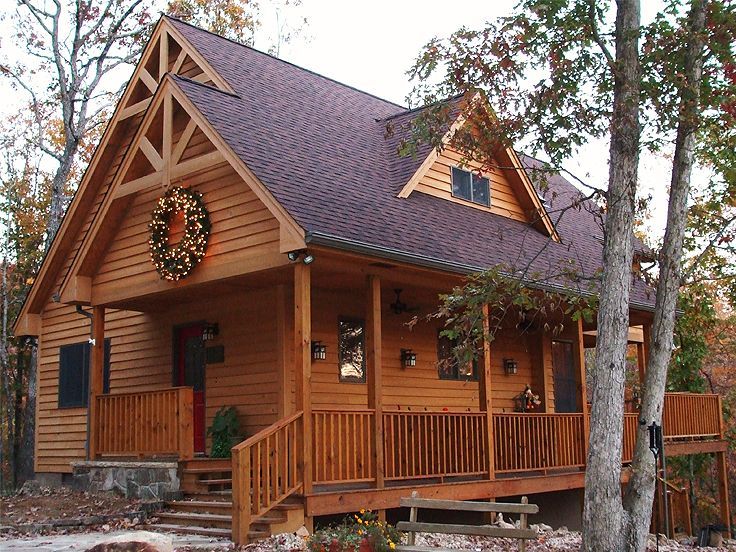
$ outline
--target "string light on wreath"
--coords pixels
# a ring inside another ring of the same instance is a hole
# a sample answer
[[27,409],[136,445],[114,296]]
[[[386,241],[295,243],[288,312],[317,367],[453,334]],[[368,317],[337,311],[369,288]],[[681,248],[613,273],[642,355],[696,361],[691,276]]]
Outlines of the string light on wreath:
[[[162,279],[177,281],[187,276],[202,259],[205,255],[211,227],[209,216],[201,193],[176,186],[169,189],[164,196],[160,198],[153,212],[149,228],[150,232],[149,245],[152,262]],[[182,211],[184,219],[184,234],[177,244],[169,244],[170,227],[173,216]]]

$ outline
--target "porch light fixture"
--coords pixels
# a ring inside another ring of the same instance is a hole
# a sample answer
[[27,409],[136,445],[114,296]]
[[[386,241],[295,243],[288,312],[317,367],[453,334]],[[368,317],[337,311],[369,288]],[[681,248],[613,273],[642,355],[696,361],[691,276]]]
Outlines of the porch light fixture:
[[219,333],[219,325],[216,323],[208,324],[203,325],[202,334],[202,341],[210,341],[214,339]]
[[503,364],[504,362],[504,369],[506,375],[514,375],[518,373],[518,364],[516,360],[512,359],[504,359]]
[[416,366],[417,357],[416,353],[409,349],[401,349],[401,358],[403,367],[412,367]]
[[314,360],[326,360],[326,345],[319,341],[311,341],[312,359]]
[[294,262],[298,261],[301,256],[302,262],[306,265],[308,265],[315,261],[315,256],[305,250],[295,250],[287,253],[287,257],[289,261]]

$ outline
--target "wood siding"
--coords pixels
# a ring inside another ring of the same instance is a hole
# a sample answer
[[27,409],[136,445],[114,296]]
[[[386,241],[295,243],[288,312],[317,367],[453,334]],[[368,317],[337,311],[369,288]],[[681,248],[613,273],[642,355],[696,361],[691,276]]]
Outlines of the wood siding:
[[[279,222],[229,165],[223,165],[205,173],[185,179],[185,185],[202,193],[212,223],[212,227],[206,256],[190,278],[175,284],[179,287],[248,272],[244,268],[249,260],[264,258],[276,260],[279,256]],[[145,293],[155,293],[173,285],[161,281],[150,260],[148,239],[150,216],[163,190],[155,189],[137,195],[129,209],[93,279],[93,300],[96,304],[120,301]],[[172,232],[171,240],[174,244],[181,236],[181,230]]]
[[[479,385],[477,381],[441,380],[438,375],[437,338],[441,325],[420,320],[412,329],[407,324],[415,314],[393,314],[389,305],[395,299],[389,290],[384,289],[382,310],[383,352],[383,401],[385,410],[419,410],[440,411],[446,408],[451,411],[479,410]],[[314,408],[367,408],[367,384],[340,382],[338,375],[337,325],[340,317],[365,318],[365,297],[363,292],[332,290],[315,287],[312,293],[312,339],[327,344],[327,360],[312,362],[312,395]],[[501,330],[491,347],[493,410],[497,412],[512,412],[515,407],[514,398],[522,392],[528,382],[536,393],[542,395],[544,375],[540,356],[542,336],[539,332],[520,335],[516,328]],[[400,359],[400,349],[412,349],[417,355],[417,366],[403,369]],[[511,376],[504,375],[503,358],[512,358],[518,362],[518,374]],[[425,293],[416,296],[425,308],[437,301],[437,294]],[[544,364],[551,387],[551,356],[545,356]],[[543,339],[552,340],[547,334]]]
[[[275,289],[246,291],[232,290],[225,296],[177,305],[158,313],[137,313],[113,309],[106,315],[106,337],[111,338],[111,361],[110,390],[112,394],[137,391],[164,389],[172,386],[172,344],[173,326],[203,319],[219,323],[220,335],[207,346],[223,345],[225,353],[225,362],[206,366],[206,426],[210,425],[216,411],[222,406],[237,406],[240,415],[242,428],[246,435],[251,435],[277,420],[277,399],[279,392],[276,369],[277,349],[276,319],[272,316],[276,299]],[[57,408],[59,346],[86,341],[89,336],[89,320],[75,312],[73,307],[53,303],[44,311],[43,332],[39,353],[39,392],[37,472],[71,472],[70,462],[85,459],[87,408]]]
[[[508,179],[502,170],[496,169],[482,173],[489,179],[490,187],[490,208],[461,199],[453,197],[451,179],[451,166],[460,166],[462,155],[452,150],[445,149],[417,185],[415,190],[424,193],[518,220],[528,222],[529,218],[519,201]],[[476,163],[470,163],[469,168],[478,169],[480,165]]]

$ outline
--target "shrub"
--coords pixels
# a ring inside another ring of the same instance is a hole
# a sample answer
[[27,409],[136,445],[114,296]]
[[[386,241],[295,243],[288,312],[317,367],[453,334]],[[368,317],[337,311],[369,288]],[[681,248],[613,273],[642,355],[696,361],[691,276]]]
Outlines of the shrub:
[[216,413],[211,426],[208,429],[207,434],[212,437],[211,457],[216,458],[229,458],[231,455],[231,448],[235,445],[240,432],[240,427],[236,409],[233,406],[227,407],[222,406]]
[[341,524],[318,530],[307,539],[307,547],[310,552],[389,552],[395,549],[396,544],[400,542],[401,534],[396,528],[387,523],[378,520],[377,515],[371,511],[361,510],[358,515],[346,517]]

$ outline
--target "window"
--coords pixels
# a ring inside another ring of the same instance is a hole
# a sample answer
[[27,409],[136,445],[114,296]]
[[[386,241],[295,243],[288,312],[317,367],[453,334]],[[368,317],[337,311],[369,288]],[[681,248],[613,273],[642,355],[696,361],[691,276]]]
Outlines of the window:
[[365,333],[364,322],[361,320],[349,319],[340,319],[338,325],[339,380],[342,382],[348,382],[363,383],[366,381],[365,367],[365,344],[364,339]]
[[437,348],[438,358],[438,371],[440,379],[457,380],[477,380],[477,359],[461,367],[453,353],[453,350],[457,343],[456,340],[452,340],[440,333],[438,336]]
[[486,206],[490,206],[490,191],[488,178],[478,176],[476,173],[461,169],[457,167],[452,167],[452,196],[470,201],[474,203]]
[[[89,387],[89,371],[91,352],[91,345],[86,342],[60,346],[59,364],[58,408],[86,407],[88,403]],[[110,367],[110,340],[106,338],[105,343],[103,377],[103,393],[109,393]]]

